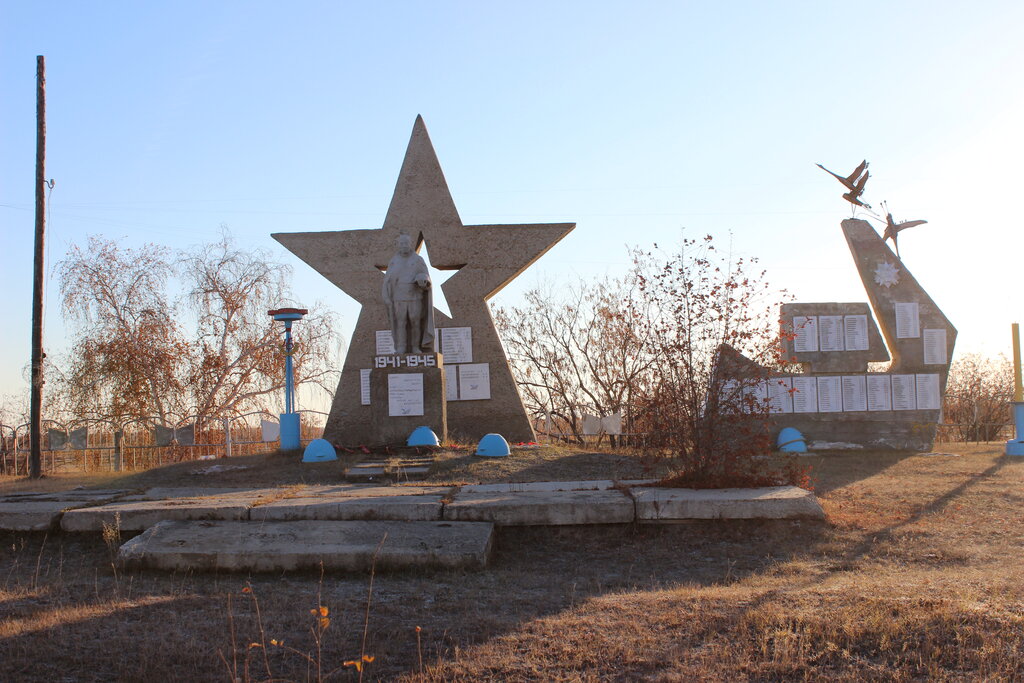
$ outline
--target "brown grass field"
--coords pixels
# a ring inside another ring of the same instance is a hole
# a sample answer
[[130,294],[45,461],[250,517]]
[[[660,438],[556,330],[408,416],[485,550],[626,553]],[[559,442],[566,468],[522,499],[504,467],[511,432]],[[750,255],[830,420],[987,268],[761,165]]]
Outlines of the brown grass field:
[[[946,445],[941,448],[960,457],[862,453],[826,454],[806,458],[828,517],[825,522],[772,521],[695,522],[675,525],[505,529],[500,532],[491,567],[484,571],[384,574],[370,574],[270,575],[122,573],[111,564],[112,535],[8,534],[0,536],[0,681],[55,681],[358,680],[360,673],[344,662],[372,656],[362,672],[364,680],[690,681],[695,680],[1024,680],[1024,460],[1001,457],[1002,445]],[[549,449],[516,455],[497,466],[451,454],[438,468],[435,481],[562,479],[643,476],[651,471],[627,457]],[[175,482],[213,486],[313,483],[338,479],[337,463],[296,467],[278,455],[231,459],[251,467],[215,475],[188,475],[189,463],[124,477],[62,477],[43,481],[48,487],[169,485]],[[0,493],[39,488],[40,484],[0,479]],[[310,611],[326,606],[328,622]]]

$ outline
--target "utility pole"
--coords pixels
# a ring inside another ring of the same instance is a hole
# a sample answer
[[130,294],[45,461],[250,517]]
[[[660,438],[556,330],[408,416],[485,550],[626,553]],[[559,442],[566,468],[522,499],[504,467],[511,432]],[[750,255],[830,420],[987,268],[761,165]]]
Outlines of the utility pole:
[[44,355],[42,347],[43,317],[45,196],[45,66],[44,55],[37,57],[37,149],[36,154],[34,272],[32,314],[31,389],[30,412],[30,443],[29,475],[32,479],[41,477],[41,449],[42,441],[41,414],[43,381],[43,361]]

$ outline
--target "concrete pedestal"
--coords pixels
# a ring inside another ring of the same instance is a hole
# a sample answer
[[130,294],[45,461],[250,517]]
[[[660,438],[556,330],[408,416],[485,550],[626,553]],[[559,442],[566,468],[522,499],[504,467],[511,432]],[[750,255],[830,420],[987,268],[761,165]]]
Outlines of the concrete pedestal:
[[[387,445],[404,446],[408,438],[417,427],[428,426],[443,443],[447,438],[447,417],[446,380],[442,354],[437,353],[397,355],[375,358],[376,367],[370,371],[371,421],[378,443],[366,445]],[[392,391],[396,381],[388,378],[417,375],[422,376],[422,412],[415,408],[408,414],[403,414],[392,406]]]

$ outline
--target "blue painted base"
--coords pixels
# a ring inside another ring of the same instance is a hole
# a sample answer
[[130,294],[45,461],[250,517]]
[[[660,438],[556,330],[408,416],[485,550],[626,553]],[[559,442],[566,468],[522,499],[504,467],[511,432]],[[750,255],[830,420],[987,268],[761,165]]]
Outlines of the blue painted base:
[[300,449],[301,445],[300,440],[300,415],[297,413],[285,413],[280,415],[280,448],[287,451]]
[[1024,440],[1011,440],[1006,442],[1006,447],[1005,454],[1009,456],[1024,456]]

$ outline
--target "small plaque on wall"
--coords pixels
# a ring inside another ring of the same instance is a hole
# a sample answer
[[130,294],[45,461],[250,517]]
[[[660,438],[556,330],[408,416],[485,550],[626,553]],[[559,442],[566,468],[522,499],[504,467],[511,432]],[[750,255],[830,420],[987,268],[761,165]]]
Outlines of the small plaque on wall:
[[388,383],[389,416],[395,417],[408,416],[424,416],[424,405],[423,374],[407,373],[404,374],[388,374]]
[[392,334],[390,330],[378,330],[376,333],[376,355],[390,355],[395,353],[395,349]]
[[460,400],[483,400],[491,398],[490,388],[489,365],[485,363],[478,364],[463,364],[459,366],[458,379]]
[[445,364],[453,364],[472,363],[473,359],[472,348],[472,327],[460,327],[458,328],[439,328],[441,352],[443,356]]

